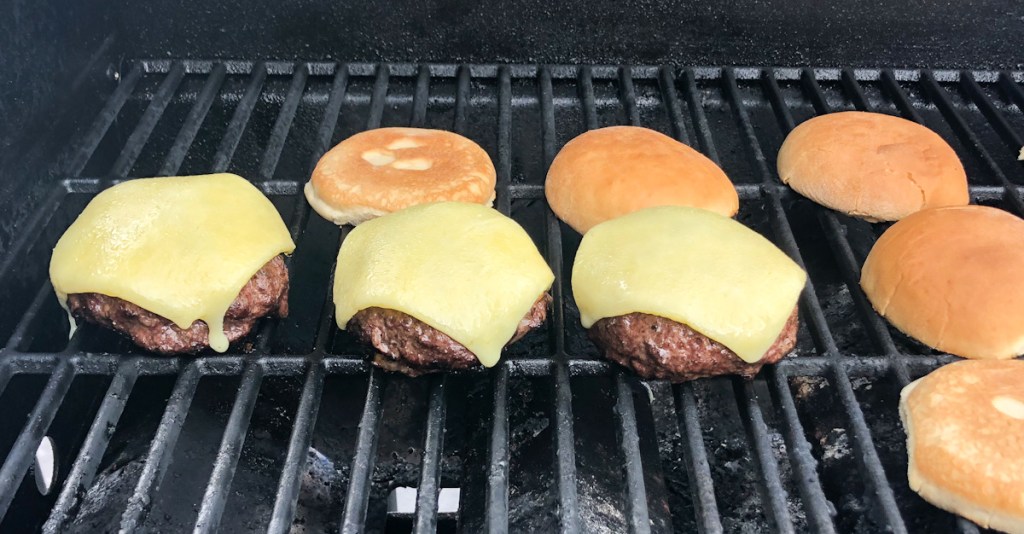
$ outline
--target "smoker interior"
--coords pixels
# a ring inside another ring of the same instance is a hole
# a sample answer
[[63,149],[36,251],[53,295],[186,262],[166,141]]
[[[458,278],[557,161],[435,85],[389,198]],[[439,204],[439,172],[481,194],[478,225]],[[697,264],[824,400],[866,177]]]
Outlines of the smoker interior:
[[[934,129],[956,149],[969,173],[972,201],[1023,214],[1021,166],[1015,159],[1024,129],[1024,74],[1018,72],[861,69],[709,68],[226,61],[126,60],[78,97],[89,114],[53,159],[58,170],[18,225],[0,265],[0,459],[0,531],[94,532],[142,528],[152,531],[393,532],[463,531],[716,532],[977,532],[977,527],[927,504],[907,487],[905,440],[896,409],[901,386],[954,358],[936,353],[894,330],[872,311],[857,284],[862,259],[885,226],[853,220],[812,204],[779,183],[774,157],[788,129],[814,115],[857,108],[900,115]],[[646,383],[601,359],[581,328],[567,281],[580,236],[553,217],[542,196],[546,167],[562,144],[589,128],[630,123],[661,131],[695,147],[723,166],[742,198],[739,220],[769,238],[808,270],[810,281],[800,300],[801,326],[796,351],[751,382],[721,377],[686,384]],[[525,226],[557,275],[550,323],[512,347],[495,369],[412,379],[375,370],[365,362],[367,350],[335,327],[330,292],[335,254],[345,232],[311,212],[300,191],[318,157],[335,143],[367,128],[408,125],[454,130],[476,141],[490,153],[498,171],[497,208]],[[235,172],[252,180],[272,199],[299,245],[291,259],[291,316],[263,322],[249,340],[226,353],[173,358],[148,355],[112,333],[86,325],[72,336],[46,276],[53,243],[97,192],[128,177],[216,172]],[[37,487],[32,455],[45,435],[57,448],[56,482],[46,495]],[[416,512],[389,512],[388,496],[395,487],[419,487]],[[460,488],[459,510],[437,513],[438,488]]]

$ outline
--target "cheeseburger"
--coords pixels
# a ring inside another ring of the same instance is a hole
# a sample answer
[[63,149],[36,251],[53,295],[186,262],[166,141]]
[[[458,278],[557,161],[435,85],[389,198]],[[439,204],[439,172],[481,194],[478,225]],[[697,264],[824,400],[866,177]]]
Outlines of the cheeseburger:
[[197,176],[139,179],[121,183],[98,194],[56,243],[50,265],[50,278],[61,304],[68,311],[73,331],[78,320],[95,323],[125,334],[143,349],[163,354],[195,353],[209,346],[220,353],[250,332],[257,320],[266,316],[287,316],[289,277],[282,255],[292,253],[295,244],[273,204],[249,182],[231,173]]
[[375,348],[373,363],[379,367],[413,376],[436,371],[465,369],[479,365],[492,368],[499,360],[503,348],[544,323],[551,298],[547,293],[555,277],[527,233],[516,222],[483,205],[457,202],[444,202],[415,206],[361,224],[348,235],[339,250],[333,291],[337,325]]
[[804,271],[765,238],[732,219],[709,211],[685,207],[661,207],[642,210],[597,225],[584,235],[576,255],[572,273],[572,288],[584,328],[608,359],[633,370],[642,377],[680,382],[713,375],[734,374],[752,378],[764,364],[778,361],[794,347],[798,323],[796,303],[807,278]]

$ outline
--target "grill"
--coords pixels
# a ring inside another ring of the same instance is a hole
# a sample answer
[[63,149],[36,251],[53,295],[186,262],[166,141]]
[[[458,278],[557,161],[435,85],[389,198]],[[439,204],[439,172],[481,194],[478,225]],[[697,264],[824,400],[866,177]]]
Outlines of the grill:
[[[898,333],[875,314],[858,288],[859,266],[883,226],[866,224],[818,207],[779,184],[773,156],[790,128],[814,114],[850,109],[888,112],[925,124],[947,139],[965,162],[973,201],[1024,214],[1024,178],[1015,159],[1024,130],[1022,72],[857,69],[441,64],[136,60],[110,70],[99,111],[55,160],[59,176],[15,231],[0,267],[0,407],[0,531],[83,531],[124,530],[408,532],[459,531],[664,532],[672,531],[977,532],[976,526],[929,506],[907,487],[905,440],[896,411],[900,387],[950,360]],[[768,237],[808,270],[811,279],[800,300],[801,324],[796,353],[749,382],[723,377],[679,385],[645,383],[601,359],[584,335],[567,283],[579,236],[555,219],[544,203],[545,169],[563,143],[586,129],[615,124],[641,125],[667,133],[709,155],[735,182],[741,198],[740,220]],[[300,191],[318,157],[333,144],[363,129],[405,125],[451,129],[473,139],[490,152],[498,172],[496,207],[525,226],[557,274],[550,324],[518,343],[495,369],[416,379],[382,373],[365,363],[366,350],[334,325],[330,296],[332,263],[344,231],[312,214]],[[111,333],[86,325],[71,337],[46,275],[50,248],[95,193],[127,177],[226,171],[248,176],[275,202],[299,246],[289,262],[293,286],[289,318],[263,322],[242,352],[183,358],[150,357]],[[56,448],[56,480],[46,495],[33,483],[34,454],[46,435]],[[389,510],[388,495],[396,487],[418,487],[414,512]],[[460,488],[459,511],[437,512],[440,489]]]

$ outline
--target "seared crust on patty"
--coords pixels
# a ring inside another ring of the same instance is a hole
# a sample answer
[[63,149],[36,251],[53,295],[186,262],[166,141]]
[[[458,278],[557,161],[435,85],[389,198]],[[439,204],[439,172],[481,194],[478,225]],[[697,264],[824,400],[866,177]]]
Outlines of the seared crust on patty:
[[[376,307],[371,307],[358,312],[348,321],[346,329],[352,332],[362,341],[372,345],[375,349],[372,364],[390,371],[397,371],[413,377],[432,372],[461,370],[480,365],[477,357],[464,346],[440,331],[402,312]],[[536,302],[520,322],[514,334],[507,344],[513,343],[544,323],[552,296],[545,293]]]
[[[68,294],[67,304],[70,311],[77,319],[95,323],[117,331],[130,337],[135,344],[149,351],[167,355],[198,352],[208,347],[209,326],[203,321],[197,319],[188,329],[181,329],[169,320],[122,299],[95,293]],[[258,319],[267,316],[287,317],[288,311],[288,293],[289,285],[288,272],[282,256],[278,255],[261,268],[242,289],[225,314],[224,323],[224,333],[232,343],[248,334]]]
[[644,379],[663,379],[677,383],[704,377],[734,374],[750,379],[756,375],[764,364],[777,362],[795,346],[798,323],[798,311],[795,307],[780,335],[761,360],[752,364],[747,363],[726,347],[683,324],[658,316],[641,313],[635,313],[599,320],[589,330],[589,336],[604,353],[606,358],[631,369]]

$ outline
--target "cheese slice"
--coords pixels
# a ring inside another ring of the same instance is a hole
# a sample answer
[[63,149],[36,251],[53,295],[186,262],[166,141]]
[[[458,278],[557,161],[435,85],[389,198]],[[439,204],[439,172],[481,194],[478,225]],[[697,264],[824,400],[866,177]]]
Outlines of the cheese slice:
[[663,317],[683,324],[730,349],[749,364],[759,361],[778,337],[792,312],[806,280],[804,271],[764,237],[731,219],[708,211],[684,207],[659,207],[642,210],[595,226],[582,239],[573,265],[572,288],[584,327],[590,328],[598,320],[634,313],[644,313]]
[[491,367],[498,362],[503,347],[512,337],[519,323],[537,300],[552,284],[554,276],[527,233],[514,221],[485,206],[458,202],[443,202],[415,206],[362,223],[345,238],[338,255],[334,291],[337,324],[342,330],[357,312],[373,306],[403,312],[446,334],[475,354],[484,366]]
[[119,184],[98,194],[58,241],[51,258],[50,277],[59,299],[65,305],[67,295],[92,292],[120,298],[167,319],[183,329],[200,319],[208,324],[210,346],[220,353],[228,349],[228,340],[223,331],[223,317],[243,287],[255,273],[278,254],[292,252],[295,247],[288,230],[272,203],[251,183],[233,173],[196,176],[138,179]]

